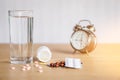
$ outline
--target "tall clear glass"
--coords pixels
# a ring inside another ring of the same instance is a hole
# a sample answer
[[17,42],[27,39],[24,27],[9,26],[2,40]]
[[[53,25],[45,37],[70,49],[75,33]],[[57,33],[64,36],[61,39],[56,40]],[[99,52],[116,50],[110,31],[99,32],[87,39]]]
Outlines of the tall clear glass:
[[33,36],[32,38],[33,34],[33,11],[29,10],[10,10],[8,11],[9,19],[9,24],[10,40],[10,63],[17,64],[22,64],[31,63],[33,60],[32,46],[33,40]]

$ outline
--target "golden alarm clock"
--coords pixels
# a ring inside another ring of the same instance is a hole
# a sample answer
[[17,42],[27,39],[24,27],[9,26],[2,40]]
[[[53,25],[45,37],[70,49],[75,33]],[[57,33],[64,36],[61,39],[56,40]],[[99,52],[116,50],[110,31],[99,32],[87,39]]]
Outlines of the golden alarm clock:
[[[93,24],[90,24],[92,23],[88,20],[80,20],[78,24],[75,26],[73,30],[74,30],[74,31],[71,36],[70,41],[70,43],[72,47],[75,51],[75,52],[78,51],[81,53],[88,53],[94,50],[96,46],[97,41],[96,43],[96,37],[94,33],[95,31],[95,26],[94,28]],[[84,26],[80,25],[83,21],[84,22],[86,23],[87,21],[87,25]]]

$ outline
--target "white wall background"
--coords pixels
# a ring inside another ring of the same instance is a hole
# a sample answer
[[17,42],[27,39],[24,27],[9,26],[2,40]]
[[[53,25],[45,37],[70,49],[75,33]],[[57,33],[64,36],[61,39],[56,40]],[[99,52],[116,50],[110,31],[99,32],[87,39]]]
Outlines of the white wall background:
[[8,17],[8,10],[18,9],[22,10],[21,9],[27,10],[26,9],[30,10],[34,10],[34,43],[44,43],[42,42],[51,43],[69,43],[70,35],[71,37],[73,27],[79,20],[84,19],[89,19],[94,24],[96,28],[96,32],[98,43],[120,43],[120,0],[0,0],[0,43],[9,43],[9,36]]

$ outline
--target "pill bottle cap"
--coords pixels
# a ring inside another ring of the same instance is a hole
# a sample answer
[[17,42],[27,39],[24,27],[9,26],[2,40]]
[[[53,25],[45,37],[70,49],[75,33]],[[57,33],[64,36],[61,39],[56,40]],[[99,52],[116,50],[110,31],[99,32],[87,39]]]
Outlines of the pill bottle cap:
[[51,60],[52,54],[50,50],[47,46],[41,46],[43,47],[39,47],[37,53],[37,57],[39,61],[43,62],[47,62]]

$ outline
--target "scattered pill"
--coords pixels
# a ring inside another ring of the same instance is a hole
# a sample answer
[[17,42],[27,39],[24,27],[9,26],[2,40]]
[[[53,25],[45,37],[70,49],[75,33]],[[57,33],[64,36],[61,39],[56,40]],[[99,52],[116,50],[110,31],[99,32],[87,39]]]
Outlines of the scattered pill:
[[39,67],[39,64],[35,64],[35,67]]
[[40,66],[37,68],[42,69],[42,67]]
[[31,65],[27,64],[24,66],[28,67]]
[[22,66],[22,68],[26,68],[26,66]]
[[22,71],[26,71],[26,69],[24,68],[22,68]]
[[15,70],[15,67],[11,67],[12,70]]
[[25,69],[29,70],[31,69],[31,68],[30,66]]
[[44,71],[42,70],[38,70],[38,72],[42,73]]
[[36,64],[38,64],[38,61],[33,62]]

